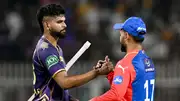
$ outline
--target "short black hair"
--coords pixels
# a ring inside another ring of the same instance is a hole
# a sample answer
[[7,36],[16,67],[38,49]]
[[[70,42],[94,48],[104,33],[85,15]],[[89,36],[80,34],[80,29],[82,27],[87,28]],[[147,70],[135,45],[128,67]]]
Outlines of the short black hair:
[[65,14],[65,11],[63,7],[59,4],[49,4],[47,5],[41,6],[39,10],[37,12],[37,20],[39,25],[42,32],[43,33],[44,32],[43,23],[42,22],[44,17],[46,16],[55,17],[53,16],[58,16],[62,14]]
[[143,31],[138,33],[138,36],[133,36],[123,29],[122,30],[126,32],[131,36],[132,36],[132,37],[136,43],[142,43],[144,40],[144,38],[139,37],[139,36],[147,34],[144,32]]
[[134,37],[133,35],[133,39],[136,41],[134,42],[141,43],[144,41],[144,38]]
[[140,36],[146,34],[145,32],[140,32],[139,31],[138,36],[132,36],[135,41],[135,42],[140,43],[142,43],[144,40],[144,36],[143,38],[139,37]]

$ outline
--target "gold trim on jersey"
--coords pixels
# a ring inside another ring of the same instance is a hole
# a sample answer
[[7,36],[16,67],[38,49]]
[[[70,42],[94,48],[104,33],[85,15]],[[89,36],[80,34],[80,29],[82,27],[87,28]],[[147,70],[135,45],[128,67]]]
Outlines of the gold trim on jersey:
[[34,69],[35,69],[33,64],[32,63],[33,71],[33,85],[35,85],[36,81],[36,77]]
[[39,98],[41,99],[39,100],[44,101],[50,101],[48,96],[45,94]]
[[67,71],[64,69],[60,69],[54,73],[52,77],[53,79],[57,73],[63,71]]

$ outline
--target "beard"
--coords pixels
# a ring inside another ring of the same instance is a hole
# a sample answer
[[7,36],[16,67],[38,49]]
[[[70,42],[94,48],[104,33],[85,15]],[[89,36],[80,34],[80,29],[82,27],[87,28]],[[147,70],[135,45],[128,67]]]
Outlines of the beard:
[[66,29],[65,28],[59,31],[50,30],[51,37],[52,36],[55,38],[61,38],[59,39],[65,38],[66,34],[65,35]]
[[120,40],[121,48],[122,53],[123,52],[127,52],[127,48],[123,39],[121,42]]
[[121,51],[123,52],[127,52],[127,49],[125,45],[121,44]]

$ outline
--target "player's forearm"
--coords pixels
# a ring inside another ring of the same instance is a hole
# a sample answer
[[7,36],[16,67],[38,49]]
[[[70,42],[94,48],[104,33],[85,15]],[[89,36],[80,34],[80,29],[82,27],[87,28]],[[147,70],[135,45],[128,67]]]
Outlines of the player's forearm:
[[73,76],[69,76],[65,77],[65,78],[63,86],[64,89],[67,89],[75,87],[80,86],[88,82],[93,79],[97,76],[97,72],[94,70],[92,70],[84,74]]

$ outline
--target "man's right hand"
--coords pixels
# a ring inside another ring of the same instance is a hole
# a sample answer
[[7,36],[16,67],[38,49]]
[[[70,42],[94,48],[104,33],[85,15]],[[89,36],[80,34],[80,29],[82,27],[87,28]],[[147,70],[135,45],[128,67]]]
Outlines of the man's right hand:
[[112,63],[113,62],[108,61],[111,60],[106,56],[104,61],[100,60],[99,60],[97,64],[94,68],[98,74],[99,75],[106,75],[112,71],[113,71],[114,67]]

